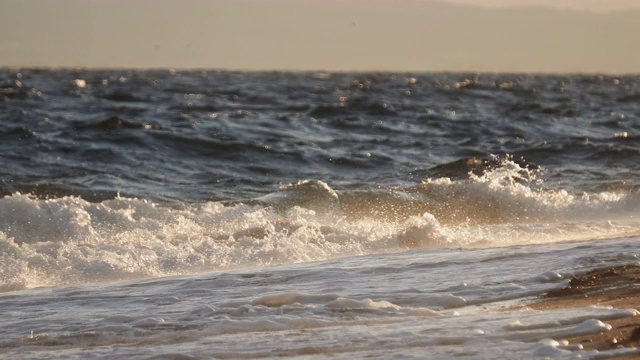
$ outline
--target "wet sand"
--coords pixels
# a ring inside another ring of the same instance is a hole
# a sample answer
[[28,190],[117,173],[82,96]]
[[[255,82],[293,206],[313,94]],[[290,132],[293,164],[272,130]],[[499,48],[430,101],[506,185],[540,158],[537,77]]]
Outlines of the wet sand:
[[[603,306],[610,306],[621,309],[633,309],[640,310],[640,265],[627,265],[618,267],[595,270],[571,279],[570,283],[567,287],[547,293],[541,301],[528,306],[533,309],[544,310],[585,307],[594,305]],[[599,334],[573,337],[566,339],[572,344],[581,344],[585,350],[608,350],[620,348],[640,348],[640,316],[633,316],[620,319],[605,321],[612,326],[611,330]],[[639,359],[640,355],[615,357],[617,359]]]

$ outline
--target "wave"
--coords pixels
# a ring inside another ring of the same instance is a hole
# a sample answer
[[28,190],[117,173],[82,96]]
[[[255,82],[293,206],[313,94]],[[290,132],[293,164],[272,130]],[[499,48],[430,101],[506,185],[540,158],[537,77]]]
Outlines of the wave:
[[369,102],[357,97],[352,99],[342,98],[341,97],[340,102],[331,104],[324,103],[317,105],[309,112],[309,116],[318,118],[350,115],[355,117],[359,114],[377,115],[392,116],[397,114],[393,107],[386,103],[377,101]]
[[73,129],[76,130],[91,129],[104,130],[119,131],[123,129],[141,129],[145,127],[144,124],[141,124],[124,120],[116,116],[112,116],[112,117],[96,123],[87,124],[79,123],[74,124]]
[[561,189],[543,189],[532,170],[507,159],[498,166],[494,163],[480,175],[471,171],[466,178],[428,178],[416,185],[405,187],[382,187],[337,192],[324,182],[307,180],[284,186],[277,192],[246,201],[191,203],[163,205],[144,199],[120,197],[94,203],[72,195],[50,200],[15,192],[0,201],[0,292],[42,286],[53,286],[183,274],[248,267],[257,267],[422,248],[445,247],[496,247],[640,235],[640,191],[631,189],[626,191],[573,194]]

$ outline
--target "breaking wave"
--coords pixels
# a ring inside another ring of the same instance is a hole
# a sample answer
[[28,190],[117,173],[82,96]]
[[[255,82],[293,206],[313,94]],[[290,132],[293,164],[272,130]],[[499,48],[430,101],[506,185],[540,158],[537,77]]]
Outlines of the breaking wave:
[[640,233],[640,191],[636,190],[573,194],[561,189],[543,189],[534,171],[511,160],[504,160],[478,173],[470,172],[466,178],[427,178],[417,185],[404,187],[382,187],[337,192],[324,182],[308,180],[281,187],[280,191],[243,202],[206,202],[199,204],[186,203],[167,205],[141,199],[120,197],[94,203],[72,195],[48,200],[17,192],[0,200],[0,292],[42,286],[64,285],[172,275],[323,260],[340,257],[438,247],[497,247],[628,236]]

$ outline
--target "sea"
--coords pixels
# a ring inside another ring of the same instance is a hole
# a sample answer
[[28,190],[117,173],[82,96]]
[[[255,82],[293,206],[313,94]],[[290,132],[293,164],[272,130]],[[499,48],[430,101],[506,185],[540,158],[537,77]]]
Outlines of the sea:
[[598,306],[542,311],[527,307],[549,291],[567,286],[570,278],[595,269],[640,263],[640,76],[459,73],[244,72],[210,70],[42,69],[0,68],[0,359],[504,359],[597,359],[639,352],[633,348],[596,351],[565,341],[570,336],[606,332],[612,319],[638,315],[636,310]]

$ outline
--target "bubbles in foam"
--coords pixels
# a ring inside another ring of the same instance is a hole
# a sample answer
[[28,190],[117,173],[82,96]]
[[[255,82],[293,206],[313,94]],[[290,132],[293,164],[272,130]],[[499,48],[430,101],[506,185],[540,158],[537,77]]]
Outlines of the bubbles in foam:
[[68,197],[50,200],[37,200],[25,195],[18,194],[1,199],[0,246],[3,265],[1,271],[2,291],[34,286],[67,284],[197,272],[238,267],[266,266],[285,263],[319,260],[340,256],[363,254],[367,245],[365,237],[357,234],[358,225],[351,224],[351,233],[325,225],[314,211],[296,207],[283,214],[276,213],[273,209],[256,206],[238,205],[226,207],[218,203],[208,203],[201,206],[186,206],[184,210],[162,207],[143,200],[120,198],[99,203],[90,203],[78,198]]
[[[607,237],[638,233],[640,228],[637,212],[640,202],[638,193],[601,193],[574,195],[562,190],[534,189],[523,177],[522,168],[508,161],[503,166],[463,180],[429,179],[414,187],[386,189],[388,197],[361,191],[338,193],[322,182],[302,182],[283,188],[282,192],[264,197],[257,202],[226,204],[211,202],[197,205],[183,204],[179,208],[159,205],[145,200],[120,197],[98,203],[91,203],[76,197],[41,200],[17,193],[0,200],[0,290],[5,291],[44,285],[59,285],[168,275],[322,260],[338,257],[407,250],[412,248],[505,246]],[[396,214],[392,216],[379,216],[385,212]]]

